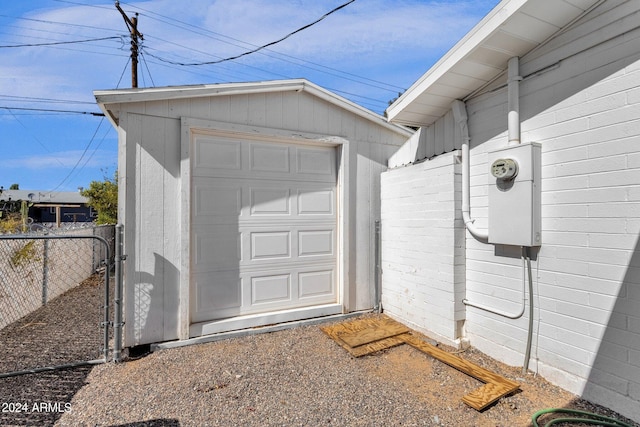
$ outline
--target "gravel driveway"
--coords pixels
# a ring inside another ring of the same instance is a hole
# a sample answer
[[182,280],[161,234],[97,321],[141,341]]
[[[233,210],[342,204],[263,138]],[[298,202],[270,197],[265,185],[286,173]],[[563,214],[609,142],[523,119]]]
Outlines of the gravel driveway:
[[479,382],[406,345],[397,347],[355,359],[320,331],[319,326],[305,326],[282,331],[159,351],[138,359],[120,363],[95,366],[71,401],[70,411],[62,414],[54,425],[61,426],[411,426],[529,426],[532,413],[550,407],[571,407],[616,416],[604,408],[591,405],[531,374],[522,379],[521,369],[503,365],[472,349],[462,354],[464,358],[520,382],[521,391],[502,399],[481,413],[461,403],[461,396],[481,386]]
[[[551,407],[572,407],[616,417],[604,408],[591,405],[531,374],[523,378],[520,369],[503,365],[472,349],[463,353],[462,357],[520,383],[522,390],[502,399],[481,413],[461,403],[461,397],[479,387],[481,383],[407,345],[396,347],[356,359],[324,334],[318,325],[314,325],[203,344],[158,351],[135,360],[0,379],[0,425],[141,427],[146,426],[397,426],[528,426],[535,410]],[[53,301],[39,311],[0,331],[0,367],[3,371],[96,357],[99,312],[92,314],[97,320],[81,321],[88,311],[76,309],[100,298],[102,287],[89,281]],[[50,338],[64,336],[66,346]]]

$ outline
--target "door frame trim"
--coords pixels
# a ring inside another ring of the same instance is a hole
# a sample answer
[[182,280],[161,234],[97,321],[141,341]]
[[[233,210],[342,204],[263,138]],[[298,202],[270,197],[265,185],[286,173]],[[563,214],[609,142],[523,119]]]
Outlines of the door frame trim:
[[[221,321],[201,322],[192,326],[190,313],[191,265],[191,232],[192,214],[191,210],[192,170],[191,159],[195,135],[221,136],[254,141],[335,147],[337,164],[336,203],[337,225],[337,301],[335,305],[323,305],[314,308],[332,307],[326,314],[336,314],[336,307],[344,314],[349,304],[349,264],[350,243],[349,238],[349,141],[344,137],[237,124],[181,117],[180,203],[180,216],[181,220],[180,239],[181,254],[180,265],[178,338],[184,340],[193,337],[194,332],[205,333],[216,328],[212,325]],[[314,306],[304,308],[288,310],[249,316],[263,317],[265,321],[291,318],[291,315],[281,316],[277,313],[294,313],[300,310],[313,314]],[[212,323],[208,329],[203,323]],[[253,325],[248,327],[258,326],[254,318]],[[233,326],[230,321],[227,326]]]

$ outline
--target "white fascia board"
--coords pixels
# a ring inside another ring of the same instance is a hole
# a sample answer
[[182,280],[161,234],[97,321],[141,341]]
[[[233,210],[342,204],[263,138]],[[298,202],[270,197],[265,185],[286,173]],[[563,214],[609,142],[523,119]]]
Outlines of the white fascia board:
[[471,30],[431,68],[394,102],[386,111],[388,119],[391,121],[414,101],[419,95],[436,82],[474,49],[490,36],[512,16],[531,0],[503,0]]
[[305,80],[303,90],[330,103],[338,106],[346,110],[367,120],[372,121],[384,127],[407,137],[411,136],[415,132],[403,126],[402,126],[388,122],[386,118],[340,96],[308,81]]
[[185,86],[170,86],[154,88],[144,88],[105,90],[98,90],[94,91],[94,96],[99,104],[106,104],[140,102],[203,97],[206,96],[218,96],[239,94],[260,93],[264,93],[291,90],[303,90],[305,80],[296,78],[295,80],[288,80],[242,83],[213,84]]
[[414,132],[397,124],[389,123],[384,117],[304,79],[293,79],[247,83],[236,83],[184,86],[172,86],[157,88],[111,90],[95,90],[94,94],[99,106],[115,127],[117,119],[109,111],[109,105],[115,104],[191,98],[217,96],[244,95],[254,93],[265,93],[289,91],[305,91],[332,104],[395,132],[408,137]]

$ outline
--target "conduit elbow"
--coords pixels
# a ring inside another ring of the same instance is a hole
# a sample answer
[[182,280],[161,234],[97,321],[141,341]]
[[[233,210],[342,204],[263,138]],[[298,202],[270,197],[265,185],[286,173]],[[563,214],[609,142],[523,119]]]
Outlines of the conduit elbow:
[[488,243],[488,233],[480,230],[475,226],[474,222],[475,220],[470,217],[469,212],[463,210],[462,215],[465,226],[472,236],[473,236],[478,240],[485,243]]

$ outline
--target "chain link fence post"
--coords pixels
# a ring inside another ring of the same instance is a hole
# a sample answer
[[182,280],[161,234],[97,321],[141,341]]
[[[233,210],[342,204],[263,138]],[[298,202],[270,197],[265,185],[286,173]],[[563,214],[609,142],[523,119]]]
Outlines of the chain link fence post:
[[122,301],[123,273],[123,263],[126,257],[123,253],[123,224],[117,224],[115,230],[115,285],[114,308],[114,345],[113,362],[121,362],[122,342],[122,329],[123,325],[122,316],[123,312]]
[[48,285],[49,267],[48,263],[49,259],[49,241],[45,240],[43,243],[43,269],[42,292],[42,306],[46,305],[48,298]]

